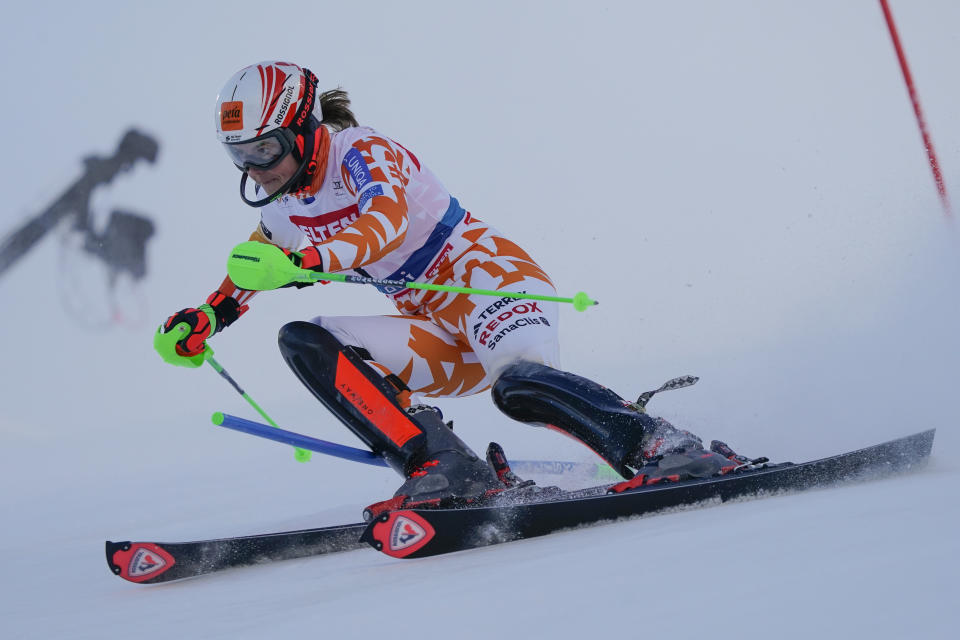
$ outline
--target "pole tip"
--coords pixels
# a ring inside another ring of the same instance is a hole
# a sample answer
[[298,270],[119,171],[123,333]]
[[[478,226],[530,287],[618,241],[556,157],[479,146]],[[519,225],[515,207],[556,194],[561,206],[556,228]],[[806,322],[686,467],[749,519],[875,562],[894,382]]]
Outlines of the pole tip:
[[573,305],[576,310],[582,312],[590,307],[598,304],[598,302],[590,298],[585,292],[581,291],[576,294],[573,298]]
[[222,426],[224,419],[224,414],[221,412],[216,412],[212,414],[211,419],[212,423],[218,426]]

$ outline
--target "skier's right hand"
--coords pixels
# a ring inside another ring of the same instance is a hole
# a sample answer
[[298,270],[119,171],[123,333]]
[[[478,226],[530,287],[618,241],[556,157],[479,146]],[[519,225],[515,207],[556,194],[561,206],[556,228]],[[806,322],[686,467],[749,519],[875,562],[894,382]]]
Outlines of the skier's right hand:
[[166,362],[174,365],[188,367],[197,367],[202,366],[207,346],[205,342],[214,333],[216,320],[212,312],[202,308],[209,305],[201,305],[201,309],[191,308],[183,309],[168,318],[158,329],[154,339],[154,348]]
[[196,308],[183,309],[168,318],[158,329],[154,339],[154,348],[166,362],[179,366],[190,367],[201,367],[208,352],[213,353],[206,344],[207,339],[233,322],[248,309],[245,305],[241,307],[235,299],[216,291],[208,298],[206,303]]

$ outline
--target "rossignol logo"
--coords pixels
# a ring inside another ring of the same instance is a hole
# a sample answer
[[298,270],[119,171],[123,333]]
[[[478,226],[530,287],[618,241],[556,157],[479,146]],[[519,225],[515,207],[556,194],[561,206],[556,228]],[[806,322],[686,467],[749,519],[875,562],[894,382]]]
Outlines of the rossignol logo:
[[436,531],[429,521],[415,512],[403,510],[391,512],[378,518],[372,530],[372,536],[376,543],[376,548],[390,556],[398,558],[410,557],[430,543],[436,535]]
[[[306,89],[303,100],[301,102],[301,108],[295,119],[295,123],[297,127],[303,127],[306,120],[312,111],[313,102],[315,90],[314,84],[308,78],[306,84]],[[310,111],[307,110],[309,106]]]
[[132,556],[128,569],[128,574],[132,577],[142,577],[156,572],[164,568],[167,563],[160,555],[144,548],[139,548]]
[[245,260],[253,262],[259,262],[262,260],[258,257],[245,255],[235,253],[231,255],[231,259],[236,259]]
[[222,131],[231,131],[243,129],[243,101],[234,101],[232,102],[226,102],[222,104],[220,114]]
[[293,97],[294,87],[290,86],[286,91],[282,102],[273,123],[279,126],[283,124],[284,117],[288,109]]
[[389,539],[389,548],[393,551],[399,551],[414,545],[426,536],[426,531],[420,525],[408,518],[403,516],[398,516],[395,521],[392,528]]

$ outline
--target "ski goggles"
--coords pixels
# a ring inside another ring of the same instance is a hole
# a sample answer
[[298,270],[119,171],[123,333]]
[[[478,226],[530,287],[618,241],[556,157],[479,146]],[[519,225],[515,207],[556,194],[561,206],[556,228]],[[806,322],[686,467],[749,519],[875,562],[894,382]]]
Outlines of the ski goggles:
[[249,141],[234,143],[222,143],[233,162],[239,169],[243,170],[253,167],[260,169],[269,169],[276,165],[293,150],[293,132],[286,128],[279,128]]

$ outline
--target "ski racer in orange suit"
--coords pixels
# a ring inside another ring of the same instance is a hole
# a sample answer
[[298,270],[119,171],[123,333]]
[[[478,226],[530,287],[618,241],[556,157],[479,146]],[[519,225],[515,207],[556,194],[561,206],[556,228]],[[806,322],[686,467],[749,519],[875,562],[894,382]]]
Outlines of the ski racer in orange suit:
[[[369,513],[408,506],[463,504],[491,499],[516,481],[503,457],[492,450],[484,461],[450,429],[435,408],[421,403],[423,398],[468,396],[491,388],[494,401],[505,414],[519,421],[550,426],[586,444],[631,483],[626,489],[660,479],[653,464],[666,452],[703,451],[699,438],[650,415],[605,387],[558,368],[558,303],[401,288],[379,287],[397,308],[397,315],[370,317],[320,316],[287,324],[278,333],[281,354],[299,379],[342,422],[405,479],[393,498],[372,506]],[[216,123],[218,139],[241,172],[240,197],[261,214],[250,239],[279,246],[301,268],[335,272],[351,271],[374,278],[445,284],[509,292],[556,295],[551,279],[525,250],[464,208],[414,152],[373,128],[358,126],[347,93],[339,89],[319,93],[316,75],[293,63],[269,61],[243,68],[229,79],[217,98]],[[172,314],[158,331],[164,333],[185,322],[191,330],[166,357],[187,359],[203,352],[207,340],[245,314],[255,292],[239,288],[227,277],[202,305]]]

